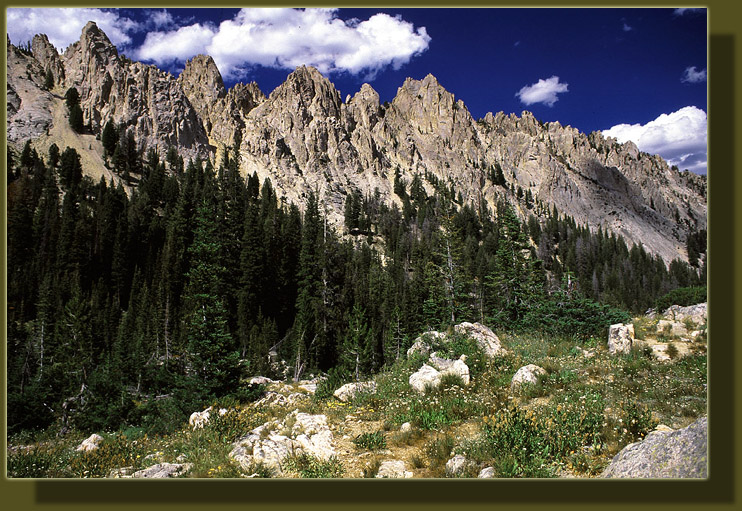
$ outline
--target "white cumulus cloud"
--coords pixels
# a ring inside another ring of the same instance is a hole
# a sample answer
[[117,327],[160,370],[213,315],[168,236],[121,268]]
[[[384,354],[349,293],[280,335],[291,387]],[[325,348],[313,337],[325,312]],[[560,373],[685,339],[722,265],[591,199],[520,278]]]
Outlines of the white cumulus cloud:
[[557,76],[553,76],[547,79],[540,79],[537,83],[523,87],[516,95],[524,105],[529,105],[537,103],[544,103],[551,108],[558,99],[557,94],[561,93],[568,92],[568,84],[559,82],[560,78]]
[[182,55],[193,56],[203,52],[205,48],[213,38],[215,33],[213,28],[199,23],[182,27],[169,32],[151,32],[147,35],[144,43],[137,53],[139,59],[156,62],[160,64],[168,63],[178,60],[183,60]]
[[264,8],[260,9],[243,9],[232,19],[224,21],[216,28],[197,24],[183,27],[176,30],[153,32],[148,35],[138,53],[140,59],[162,63],[178,60],[183,62],[198,53],[206,53],[212,56],[223,75],[240,77],[248,67],[258,65],[277,68],[292,69],[301,65],[312,65],[324,73],[345,72],[356,74],[365,73],[368,77],[389,66],[398,69],[413,57],[427,50],[430,39],[424,27],[417,28],[400,18],[379,13],[364,21],[356,19],[344,21],[337,17],[337,9],[309,9]]
[[682,77],[681,78],[681,82],[686,83],[696,83],[705,82],[707,78],[707,72],[705,68],[700,71],[697,70],[695,66],[691,66],[686,68]]
[[659,154],[671,165],[676,165],[682,170],[687,169],[697,173],[705,174],[707,165],[707,113],[694,106],[688,106],[668,114],[663,114],[644,125],[638,124],[620,124],[602,132],[605,137],[615,137],[620,144],[630,140],[634,142],[640,150],[652,154]]
[[71,44],[79,40],[83,28],[88,21],[95,21],[99,28],[104,31],[114,45],[118,47],[125,47],[132,42],[130,34],[141,29],[139,24],[129,18],[120,16],[116,11],[104,10],[96,8],[7,8],[7,31],[12,43],[16,44],[29,42],[37,34],[46,34],[51,44],[61,51]]

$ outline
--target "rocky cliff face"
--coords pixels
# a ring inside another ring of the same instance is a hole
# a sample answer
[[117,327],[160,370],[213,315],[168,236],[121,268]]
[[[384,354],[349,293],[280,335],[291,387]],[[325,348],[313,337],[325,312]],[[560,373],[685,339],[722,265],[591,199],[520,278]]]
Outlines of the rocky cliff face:
[[237,84],[231,89],[227,91],[220,73],[211,56],[199,55],[186,62],[184,70],[180,75],[177,80],[202,121],[205,132],[214,146],[223,145],[232,146],[241,135],[245,126],[245,116],[266,98],[255,82],[248,84]]
[[82,31],[81,39],[66,49],[62,58],[65,71],[65,88],[76,87],[80,95],[85,122],[93,132],[99,132],[109,120],[132,129],[141,147],[156,147],[163,155],[169,146],[178,146],[186,156],[208,156],[210,150],[207,137],[198,114],[177,82],[171,75],[152,66],[130,61],[119,54],[107,37],[93,22],[89,22]]
[[[513,190],[521,189],[543,205],[574,217],[577,222],[617,233],[669,261],[675,258],[686,259],[685,240],[690,230],[706,228],[706,178],[672,170],[661,157],[640,152],[633,143],[620,144],[597,133],[587,135],[558,123],[541,123],[529,112],[507,115],[501,112],[475,121],[464,104],[430,75],[421,80],[406,79],[390,103],[380,104],[379,96],[368,83],[343,101],[333,84],[312,67],[299,67],[267,99],[256,84],[239,84],[227,91],[212,57],[200,55],[189,61],[178,79],[154,67],[132,62],[121,55],[93,22],[83,29],[80,41],[70,46],[60,57],[44,36],[34,38],[32,57],[8,45],[8,140],[18,144],[47,130],[51,121],[48,105],[55,97],[41,89],[47,68],[64,87],[77,86],[85,118],[93,132],[99,132],[109,119],[129,125],[142,146],[160,148],[161,155],[172,144],[185,156],[213,156],[215,148],[239,143],[241,170],[246,174],[256,172],[261,179],[270,178],[278,194],[302,205],[309,191],[317,191],[332,222],[340,225],[346,195],[355,188],[368,195],[378,190],[384,200],[400,203],[392,189],[396,171],[409,183],[415,174],[433,176],[448,186],[453,185],[466,202],[487,202],[492,210],[499,197],[510,201],[523,217],[532,212]],[[507,186],[495,186],[487,176],[496,165],[502,169]],[[424,182],[429,194],[433,184]]]

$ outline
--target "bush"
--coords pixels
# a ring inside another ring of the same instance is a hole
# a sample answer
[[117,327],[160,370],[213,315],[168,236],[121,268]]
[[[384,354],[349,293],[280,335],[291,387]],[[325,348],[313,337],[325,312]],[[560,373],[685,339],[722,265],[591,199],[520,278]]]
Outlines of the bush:
[[386,440],[385,435],[380,431],[370,433],[364,433],[355,437],[352,441],[358,449],[377,450],[386,448]]
[[665,310],[672,305],[687,306],[705,302],[707,301],[707,290],[706,286],[701,286],[697,287],[688,287],[676,288],[658,299],[655,303],[655,309],[660,312]]
[[536,330],[553,335],[570,335],[578,337],[584,340],[592,336],[602,336],[607,328],[612,324],[629,322],[632,318],[629,312],[604,304],[599,303],[587,298],[578,297],[569,298],[563,293],[557,293],[528,310],[517,326],[525,330]]
[[313,456],[305,454],[290,457],[284,460],[283,464],[283,468],[290,472],[298,473],[302,478],[338,478],[342,477],[343,471],[343,467],[337,458],[333,456],[327,460],[322,460]]

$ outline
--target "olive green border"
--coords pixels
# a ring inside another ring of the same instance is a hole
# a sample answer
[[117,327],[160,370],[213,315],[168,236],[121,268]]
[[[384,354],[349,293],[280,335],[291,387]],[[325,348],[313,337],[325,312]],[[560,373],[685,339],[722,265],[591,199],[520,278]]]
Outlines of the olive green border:
[[[703,481],[516,480],[415,480],[411,481],[347,480],[340,481],[274,480],[73,481],[9,480],[5,477],[6,443],[0,449],[3,467],[0,485],[0,501],[5,509],[138,509],[291,509],[300,506],[305,510],[401,508],[410,511],[416,509],[546,509],[552,510],[634,508],[667,509],[735,509],[741,500],[734,487],[742,489],[742,479],[735,463],[740,459],[740,409],[736,405],[740,395],[739,378],[735,378],[734,367],[742,367],[739,348],[734,349],[739,336],[735,328],[735,291],[741,289],[742,276],[736,267],[740,257],[740,207],[735,205],[735,197],[742,197],[739,161],[735,159],[736,126],[740,119],[740,26],[740,9],[733,0],[711,0],[696,3],[660,1],[651,4],[656,7],[696,6],[709,8],[709,266],[709,359],[709,425],[710,479]],[[439,0],[367,3],[305,2],[238,2],[227,0],[210,7],[239,7],[249,5],[380,7],[593,7],[596,3],[576,0],[567,3],[551,1],[470,1],[460,5]],[[204,2],[190,1],[124,2],[119,7],[200,7]],[[6,199],[4,186],[1,196],[3,270],[0,283],[6,290]],[[5,369],[0,404],[3,410],[1,431],[5,432]],[[647,7],[638,3],[619,0],[609,7]],[[66,5],[98,7],[106,4],[85,2]],[[15,1],[10,6],[27,7],[31,5]],[[2,308],[2,325],[6,325],[6,308]],[[3,364],[7,356],[3,341]]]

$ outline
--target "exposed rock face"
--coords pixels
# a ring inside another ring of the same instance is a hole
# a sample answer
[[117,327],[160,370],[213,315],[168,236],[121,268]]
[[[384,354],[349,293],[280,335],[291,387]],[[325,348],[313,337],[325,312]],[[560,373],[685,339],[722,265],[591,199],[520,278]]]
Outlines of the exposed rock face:
[[707,321],[707,303],[701,303],[699,304],[683,307],[684,306],[673,305],[663,312],[663,316],[671,319],[677,322],[681,322],[687,320],[692,321],[697,326],[704,325]]
[[608,350],[611,355],[629,353],[633,344],[635,336],[633,324],[614,324],[609,327],[608,344]]
[[203,123],[204,130],[214,145],[222,144],[230,146],[234,144],[237,133],[241,134],[245,124],[244,117],[256,106],[265,100],[265,96],[254,82],[249,84],[237,84],[227,92],[221,75],[212,57],[204,55],[199,55],[186,62],[184,70],[177,79],[187,97],[195,109]]
[[54,103],[54,97],[50,92],[43,90],[45,71],[41,64],[34,58],[22,52],[8,41],[7,56],[7,137],[8,143],[23,144],[26,140],[36,138],[48,132],[52,122],[52,111]]
[[662,430],[652,432],[642,441],[628,445],[617,454],[601,476],[605,478],[707,478],[707,418],[702,417],[688,427],[673,431]]
[[59,84],[63,83],[65,74],[63,65],[59,54],[54,46],[49,42],[48,37],[44,34],[38,34],[33,37],[32,44],[32,50],[33,56],[39,63],[45,71],[51,71],[54,79],[54,84]]
[[185,156],[208,156],[210,149],[200,118],[176,80],[171,75],[152,66],[130,61],[119,55],[116,48],[94,22],[89,22],[82,31],[81,39],[67,48],[62,58],[66,75],[65,88],[76,87],[79,93],[85,124],[89,124],[94,133],[100,131],[108,120],[123,124],[132,129],[140,146],[149,148],[156,147],[163,155],[169,146],[177,146]]
[[511,389],[516,390],[524,384],[528,384],[537,385],[539,376],[546,374],[546,370],[534,364],[529,364],[518,369],[511,381]]

